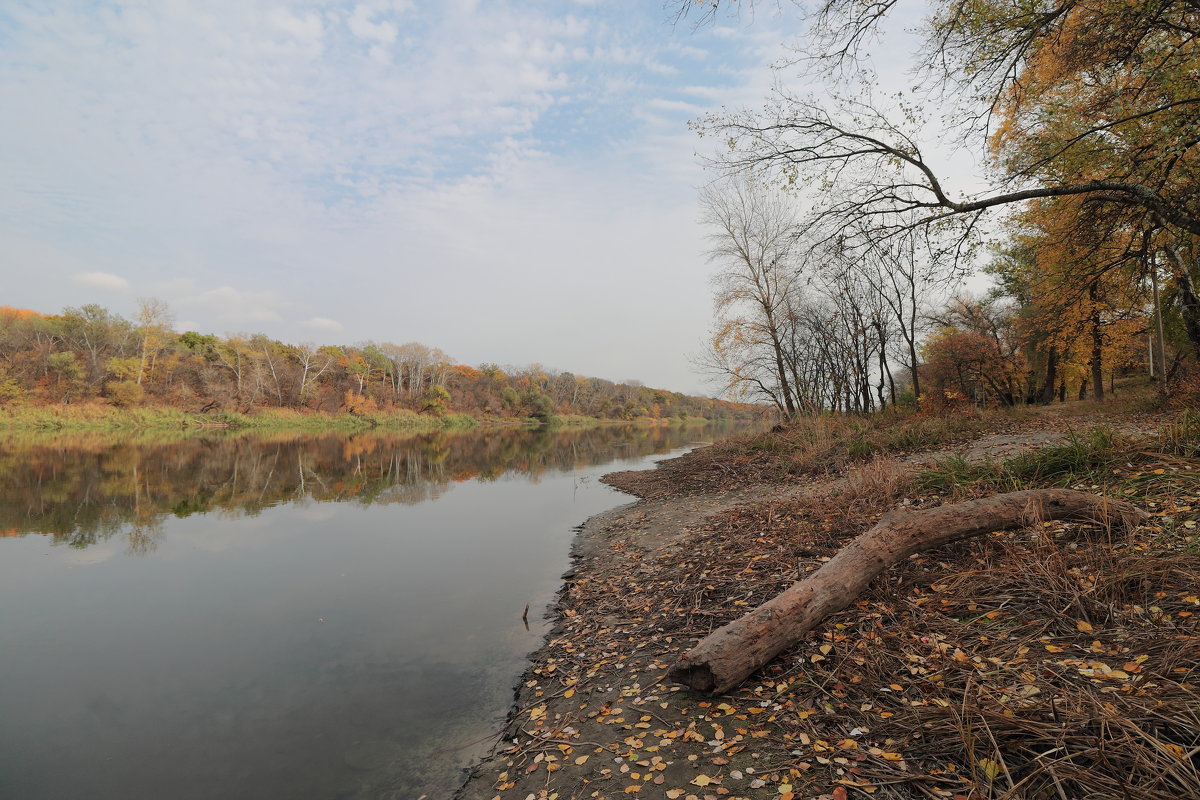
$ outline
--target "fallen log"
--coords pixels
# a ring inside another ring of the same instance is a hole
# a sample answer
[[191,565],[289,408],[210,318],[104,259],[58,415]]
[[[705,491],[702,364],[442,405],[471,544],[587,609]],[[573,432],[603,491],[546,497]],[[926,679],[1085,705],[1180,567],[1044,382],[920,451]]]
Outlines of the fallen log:
[[1137,527],[1148,515],[1129,504],[1073,490],[1048,489],[1015,492],[922,510],[889,512],[872,528],[846,546],[814,573],[740,618],[711,633],[681,657],[668,673],[672,681],[702,692],[723,694],[797,641],[830,614],[848,607],[878,574],[912,554],[982,534],[1050,520],[1084,521],[1124,528]]

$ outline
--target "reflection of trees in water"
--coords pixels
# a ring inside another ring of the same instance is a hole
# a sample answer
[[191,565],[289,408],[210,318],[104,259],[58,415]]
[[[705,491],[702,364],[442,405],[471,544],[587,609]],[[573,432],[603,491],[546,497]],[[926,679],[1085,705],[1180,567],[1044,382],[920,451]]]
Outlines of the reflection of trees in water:
[[55,542],[81,548],[122,534],[128,537],[131,553],[151,552],[162,536],[164,517],[216,512],[232,516],[253,515],[282,502],[297,501],[417,504],[441,496],[454,482],[496,479],[509,472],[530,478],[664,452],[713,431],[711,427],[621,426],[579,430],[500,430],[472,433],[313,435],[191,437],[169,441],[126,439],[93,435],[59,437],[50,442],[0,441],[0,530],[15,536],[31,532],[51,535]]

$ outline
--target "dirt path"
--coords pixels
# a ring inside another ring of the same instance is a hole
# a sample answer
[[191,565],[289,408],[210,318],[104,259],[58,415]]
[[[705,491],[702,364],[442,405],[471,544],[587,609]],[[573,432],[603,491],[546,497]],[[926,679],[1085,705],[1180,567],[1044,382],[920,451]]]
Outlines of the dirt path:
[[901,460],[915,466],[925,466],[951,455],[959,455],[973,463],[1005,460],[1026,452],[1066,441],[1073,432],[1085,432],[1097,426],[1105,426],[1121,436],[1133,439],[1145,438],[1154,434],[1170,416],[1162,414],[1143,414],[1116,419],[1104,414],[1067,415],[1070,406],[1049,406],[1036,410],[1026,422],[1028,429],[1014,432],[983,435],[965,445],[913,454]]

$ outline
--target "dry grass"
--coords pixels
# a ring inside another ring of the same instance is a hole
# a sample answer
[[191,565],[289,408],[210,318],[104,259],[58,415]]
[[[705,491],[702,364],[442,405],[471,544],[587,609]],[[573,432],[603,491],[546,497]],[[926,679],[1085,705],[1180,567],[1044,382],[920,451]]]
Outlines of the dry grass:
[[852,504],[860,508],[876,509],[892,507],[914,489],[915,472],[909,467],[891,456],[877,456],[860,466],[850,468],[846,473],[842,489],[835,499],[841,499],[844,504]]
[[683,493],[732,489],[758,483],[781,483],[807,477],[836,474],[877,457],[922,451],[968,440],[987,432],[1006,430],[1016,425],[1039,424],[1021,411],[995,411],[960,413],[947,416],[881,414],[865,418],[827,415],[802,419],[761,434],[732,438],[663,463],[651,473],[617,473],[606,477],[606,482],[640,497],[655,497]]
[[[584,720],[618,696],[662,698],[668,705],[645,704],[646,741],[627,738],[612,751],[630,762],[656,754],[722,780],[731,797],[777,798],[789,783],[797,797],[832,798],[834,786],[849,787],[849,798],[1129,798],[1200,797],[1200,549],[1178,520],[1197,516],[1199,486],[1169,468],[1138,486],[1134,503],[1174,515],[1120,536],[1102,526],[1055,522],[946,547],[908,559],[875,581],[856,606],[836,615],[738,691],[710,701],[687,693],[662,693],[663,671],[691,642],[771,597],[821,563],[889,506],[885,494],[904,485],[903,473],[883,459],[856,470],[857,496],[829,503],[817,498],[739,507],[715,518],[683,547],[649,553],[617,541],[612,570],[571,584],[561,604],[568,626],[550,643],[551,665],[538,674],[545,694],[573,689],[589,703],[572,706]],[[708,742],[661,738],[693,726]],[[625,752],[665,741],[672,745],[644,756]],[[926,493],[916,505],[936,505],[942,498]],[[726,740],[711,742],[714,725],[724,728]],[[583,723],[567,716],[555,723],[580,727]]]
[[[646,642],[655,654],[647,672],[657,675],[693,641],[778,593],[826,559],[904,497],[918,508],[1010,488],[1070,485],[1131,502],[1155,514],[1151,522],[1125,535],[1101,525],[1045,523],[920,554],[888,570],[852,608],[834,616],[738,691],[707,704],[680,692],[660,714],[664,725],[744,732],[748,745],[679,744],[669,757],[693,756],[695,768],[721,778],[732,797],[840,797],[832,787],[848,788],[848,797],[1071,800],[1109,798],[1142,799],[1200,797],[1200,471],[1190,457],[1200,428],[1183,419],[1151,445],[1158,455],[1102,430],[1013,461],[1002,488],[994,465],[954,464],[951,480],[918,486],[895,460],[879,456],[848,471],[841,495],[744,505],[714,518],[683,547],[649,554],[631,548],[629,565],[570,588],[562,607],[581,627],[556,643],[556,665],[569,675],[586,674],[604,659],[633,659]],[[600,671],[595,684],[625,688],[623,675]],[[624,620],[614,633],[587,624],[596,618]],[[661,690],[645,683],[629,689],[645,696]],[[695,460],[706,477],[722,466]]]

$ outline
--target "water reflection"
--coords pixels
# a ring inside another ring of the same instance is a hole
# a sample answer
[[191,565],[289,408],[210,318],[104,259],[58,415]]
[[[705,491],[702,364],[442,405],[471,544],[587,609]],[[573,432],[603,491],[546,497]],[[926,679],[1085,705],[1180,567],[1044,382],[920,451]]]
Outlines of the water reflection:
[[455,435],[201,436],[177,438],[94,436],[0,440],[0,528],[13,538],[0,541],[0,797],[110,800],[234,800],[282,797],[305,800],[447,797],[507,709],[513,686],[547,628],[542,616],[567,565],[572,526],[622,499],[596,479],[610,469],[646,467],[653,456],[722,433],[709,427],[628,427],[566,431],[502,430]]
[[212,435],[159,440],[151,436],[120,438],[99,434],[66,435],[47,441],[0,440],[0,536],[19,536],[29,533],[49,534],[56,543],[82,548],[125,534],[131,553],[150,553],[161,540],[163,518],[214,512],[230,515],[253,515],[282,502],[355,501],[366,504],[415,504],[437,499],[455,483],[472,480],[494,480],[510,472],[531,478],[660,453],[701,436],[721,435],[721,428],[674,425],[630,426],[585,429],[514,429],[459,433],[405,434],[401,433],[233,435]]

